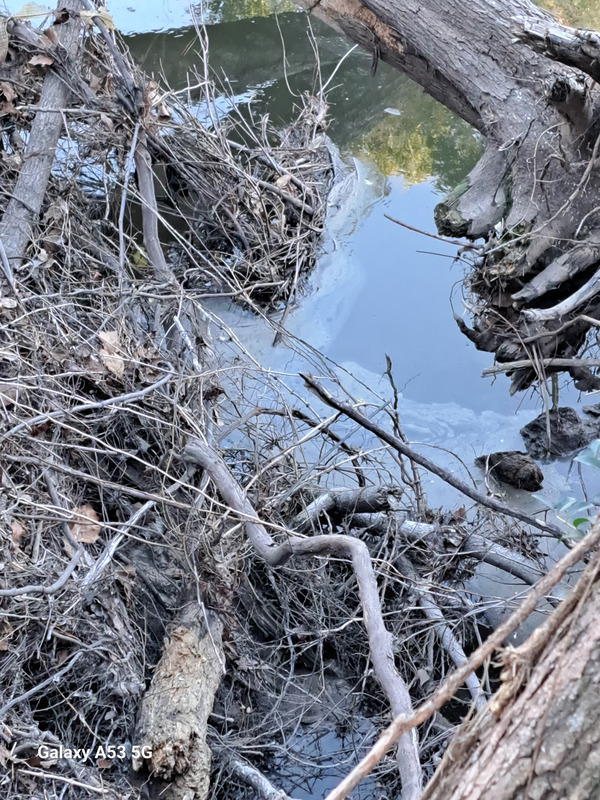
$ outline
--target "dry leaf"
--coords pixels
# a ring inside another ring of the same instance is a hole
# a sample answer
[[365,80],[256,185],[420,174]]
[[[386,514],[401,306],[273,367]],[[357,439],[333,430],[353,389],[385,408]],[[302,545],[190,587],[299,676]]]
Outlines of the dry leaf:
[[123,357],[117,355],[117,351],[119,344],[119,334],[115,331],[101,331],[98,335],[104,346],[99,352],[103,363],[107,370],[120,379],[124,373],[125,365]]
[[115,351],[119,344],[119,336],[117,331],[101,331],[98,335],[100,339],[104,344],[111,352],[115,352]]
[[28,2],[19,11],[11,15],[12,18],[23,19],[28,19],[43,16],[49,16],[53,13],[50,8],[33,2]]
[[16,99],[17,95],[12,85],[5,81],[0,81],[0,90],[8,103],[12,103]]
[[37,54],[30,59],[28,63],[34,66],[49,66],[54,63],[54,59],[48,55],[44,54]]
[[5,152],[2,152],[1,155],[2,160],[7,167],[11,169],[18,170],[21,168],[23,161],[22,157],[19,153],[15,153],[9,154]]
[[17,302],[14,298],[4,297],[0,297],[0,309],[13,309],[17,307]]
[[158,105],[157,112],[158,118],[162,120],[166,120],[171,119],[172,115],[171,111],[167,105],[163,102]]
[[96,512],[88,503],[75,509],[73,513],[73,520],[69,526],[74,538],[79,542],[91,544],[97,541],[99,535],[102,528]]
[[96,95],[101,86],[101,78],[95,74],[91,72],[90,77],[89,84],[91,91]]
[[11,538],[14,545],[18,546],[21,539],[25,532],[25,529],[21,523],[14,519],[11,523]]
[[108,114],[101,113],[99,117],[100,122],[104,125],[107,129],[112,130],[114,129],[114,124],[110,116],[106,115]]
[[110,760],[101,758],[97,760],[97,767],[101,769],[106,769],[110,768],[114,766],[114,762]]
[[95,18],[101,21],[108,30],[111,31],[115,30],[114,22],[111,15],[104,9],[100,9],[95,11],[86,11],[84,10],[80,11],[80,17],[86,26],[90,27],[95,23]]
[[0,651],[7,651],[9,648],[9,641],[14,631],[13,627],[4,619],[0,624]]
[[50,48],[51,46],[59,44],[58,35],[54,26],[54,25],[45,30],[39,40],[40,44],[43,48]]
[[0,408],[8,405],[12,405],[16,402],[18,395],[18,387],[13,384],[8,384],[0,383]]
[[276,186],[283,189],[283,188],[287,187],[291,180],[291,175],[287,174],[282,176],[280,176],[276,181]]

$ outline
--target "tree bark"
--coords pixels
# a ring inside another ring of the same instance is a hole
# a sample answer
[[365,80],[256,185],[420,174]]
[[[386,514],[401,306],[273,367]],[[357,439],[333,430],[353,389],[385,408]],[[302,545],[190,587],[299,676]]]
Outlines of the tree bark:
[[[498,361],[577,357],[590,324],[579,315],[600,316],[600,205],[598,201],[600,186],[600,93],[595,81],[600,78],[598,59],[600,36],[566,29],[527,0],[507,0],[500,8],[496,0],[469,0],[460,4],[437,0],[321,0],[310,7],[313,12],[384,61],[404,71],[433,96],[484,134],[484,154],[469,176],[436,208],[435,217],[440,234],[484,240],[469,280],[476,299],[474,330],[466,332],[479,348],[495,352]],[[598,388],[600,381],[588,366],[551,365],[545,372],[567,370],[581,389]],[[528,367],[512,370],[512,392],[527,387],[540,373]],[[523,345],[523,339],[538,334],[535,344]],[[579,320],[563,329],[564,320]]]
[[589,800],[600,796],[600,706],[598,688],[600,672],[600,561],[598,556],[582,578],[558,625],[550,618],[522,647],[504,652],[503,687],[484,713],[462,728],[454,738],[439,768],[423,794],[422,800],[520,800]]
[[[50,67],[44,83],[35,118],[32,124],[23,164],[0,225],[0,240],[11,272],[20,265],[30,241],[34,236],[55,157],[56,148],[63,129],[64,116],[60,109],[67,107],[70,89],[67,83],[54,67]],[[72,18],[57,27],[60,48],[52,56],[63,60],[66,68],[76,55],[80,41],[81,24],[78,19]],[[64,7],[70,12],[78,12],[82,7],[80,0],[66,0],[57,7],[59,11]]]

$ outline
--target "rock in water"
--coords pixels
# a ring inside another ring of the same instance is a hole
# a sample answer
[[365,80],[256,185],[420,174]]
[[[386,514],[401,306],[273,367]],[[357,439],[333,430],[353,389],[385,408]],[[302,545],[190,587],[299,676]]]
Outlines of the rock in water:
[[543,474],[539,467],[527,453],[516,451],[504,451],[482,456],[475,459],[476,466],[485,471],[495,479],[518,489],[534,492],[542,488]]
[[548,441],[547,420],[546,412],[541,414],[520,430],[527,452],[534,458],[549,460],[569,457],[588,445],[593,439],[598,437],[600,433],[600,419],[596,418],[588,421],[581,419],[575,411],[567,406],[549,411],[550,441]]

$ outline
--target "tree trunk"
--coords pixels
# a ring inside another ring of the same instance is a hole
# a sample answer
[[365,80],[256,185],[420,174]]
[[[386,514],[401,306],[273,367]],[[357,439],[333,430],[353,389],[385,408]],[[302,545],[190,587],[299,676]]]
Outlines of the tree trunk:
[[[600,584],[598,577],[600,562],[596,556],[596,562],[588,568],[572,598],[566,601],[567,609],[562,608],[562,621],[558,626],[551,618],[518,649],[504,651],[503,687],[483,713],[461,728],[452,741],[442,762],[421,800],[565,800],[591,800],[600,796],[600,706],[598,688],[600,676]],[[554,615],[561,615],[561,608]]]
[[[594,80],[599,79],[600,38],[559,26],[547,13],[525,0],[509,0],[501,6],[494,0],[467,0],[461,4],[434,0],[320,0],[311,11],[381,59],[407,73],[429,93],[479,130],[485,138],[484,154],[474,169],[435,210],[436,223],[441,234],[486,240],[476,251],[470,285],[476,299],[474,331],[461,327],[479,348],[495,352],[498,362],[576,357],[582,346],[592,321],[600,316],[600,221],[598,156],[600,149],[600,93]],[[598,388],[600,381],[587,365],[547,366],[546,372],[568,370],[580,389]],[[537,377],[534,368],[513,369],[511,392],[527,387]]]

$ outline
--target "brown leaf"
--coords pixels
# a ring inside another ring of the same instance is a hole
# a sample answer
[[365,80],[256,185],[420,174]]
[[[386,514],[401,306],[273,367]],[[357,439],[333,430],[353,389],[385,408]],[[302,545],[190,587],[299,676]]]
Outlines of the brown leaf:
[[172,115],[171,111],[167,105],[163,101],[158,105],[157,110],[158,118],[161,120],[167,120],[171,119]]
[[0,90],[8,103],[12,103],[17,97],[17,94],[11,84],[5,81],[0,81]]
[[54,59],[48,55],[44,54],[37,54],[30,59],[28,63],[34,66],[49,66],[54,63]]
[[[58,35],[55,29],[54,25],[53,25],[45,30],[40,38],[40,44],[44,47],[50,47],[59,43]],[[44,43],[44,38],[48,39],[48,44]]]
[[97,540],[102,528],[97,513],[88,503],[75,509],[73,513],[73,521],[69,526],[74,538],[79,542],[92,544]]
[[14,519],[11,523],[11,538],[14,545],[18,546],[21,539],[25,533],[25,529],[21,523]]
[[89,83],[90,88],[93,93],[97,94],[101,86],[101,78],[95,74],[91,72]]
[[115,331],[101,331],[98,335],[105,347],[99,350],[99,354],[106,369],[120,379],[124,375],[125,363],[123,357],[116,355],[118,350],[119,342],[119,334]]
[[110,760],[101,758],[97,760],[97,767],[101,769],[106,769],[110,768],[114,766],[114,762]]

